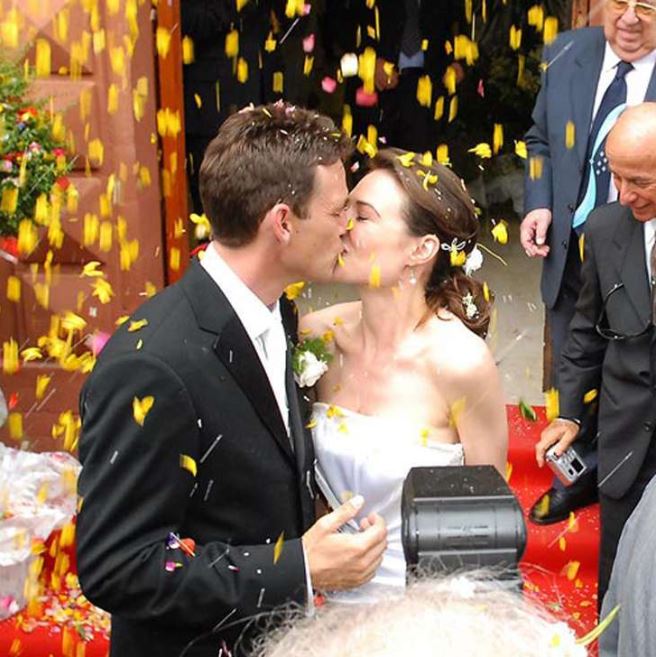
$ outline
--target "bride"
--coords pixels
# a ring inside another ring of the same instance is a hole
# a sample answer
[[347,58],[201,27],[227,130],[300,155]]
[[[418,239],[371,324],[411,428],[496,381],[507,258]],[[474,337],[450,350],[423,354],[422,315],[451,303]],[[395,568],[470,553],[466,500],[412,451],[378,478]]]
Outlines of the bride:
[[312,429],[318,463],[316,479],[330,503],[339,504],[354,495],[362,495],[366,502],[357,520],[365,522],[371,511],[383,516],[388,528],[388,547],[373,580],[354,590],[328,593],[328,598],[345,602],[373,601],[382,589],[405,586],[405,563],[401,542],[401,486],[410,468],[419,466],[492,464],[504,475],[507,451],[507,430],[504,401],[497,368],[484,340],[491,311],[482,285],[466,274],[461,265],[476,246],[479,226],[472,203],[460,179],[444,165],[424,166],[416,155],[389,148],[372,159],[371,169],[350,195],[349,230],[336,280],[360,286],[360,301],[335,305],[307,315],[301,321],[302,339],[322,338],[332,356],[328,368],[316,385],[318,402],[313,407]]

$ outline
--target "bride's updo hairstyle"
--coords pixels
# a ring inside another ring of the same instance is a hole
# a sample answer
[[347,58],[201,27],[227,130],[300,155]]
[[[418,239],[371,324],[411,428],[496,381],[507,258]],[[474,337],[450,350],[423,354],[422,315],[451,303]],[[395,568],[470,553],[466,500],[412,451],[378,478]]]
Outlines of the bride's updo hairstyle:
[[369,170],[387,170],[406,192],[405,213],[404,218],[412,235],[419,237],[431,234],[436,235],[440,241],[440,249],[426,286],[425,297],[429,308],[436,313],[441,309],[446,309],[456,316],[472,331],[482,337],[486,336],[490,320],[491,304],[485,298],[482,284],[465,273],[461,262],[476,246],[480,227],[473,203],[461,179],[447,167],[435,162],[429,166],[422,163],[422,156],[394,148],[382,150],[371,160]]

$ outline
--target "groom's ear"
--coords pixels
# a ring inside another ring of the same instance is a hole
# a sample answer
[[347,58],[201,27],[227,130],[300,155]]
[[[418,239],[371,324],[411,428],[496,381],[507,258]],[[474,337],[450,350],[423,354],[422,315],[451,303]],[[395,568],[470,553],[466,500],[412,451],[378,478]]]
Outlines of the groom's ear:
[[432,234],[421,237],[415,246],[410,257],[411,262],[410,263],[411,266],[417,266],[422,265],[434,259],[438,254],[440,247],[440,241],[438,237]]
[[266,214],[263,223],[267,223],[270,227],[275,238],[280,244],[288,244],[292,236],[291,210],[287,204],[283,203],[276,203]]

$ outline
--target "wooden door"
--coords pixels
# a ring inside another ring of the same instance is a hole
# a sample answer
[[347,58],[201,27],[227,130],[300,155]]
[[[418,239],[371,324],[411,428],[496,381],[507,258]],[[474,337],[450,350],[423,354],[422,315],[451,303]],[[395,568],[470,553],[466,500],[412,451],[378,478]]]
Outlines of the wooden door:
[[[60,115],[67,132],[68,152],[75,162],[71,180],[80,195],[77,210],[62,213],[63,245],[53,248],[44,232],[34,253],[16,262],[0,259],[0,333],[5,365],[0,384],[12,407],[11,426],[6,425],[0,435],[5,443],[41,451],[74,447],[78,419],[76,398],[85,376],[73,358],[89,351],[90,340],[111,332],[118,318],[129,313],[164,282],[164,246],[159,172],[153,5],[149,0],[0,0],[0,37],[19,31],[18,48],[3,44],[11,56],[34,64],[38,53],[50,52],[50,74],[35,81],[33,94],[49,103],[55,116]],[[42,348],[44,359],[23,363],[15,374],[5,370],[12,349],[40,346],[56,321],[61,324],[55,335],[73,346],[67,362],[59,358],[53,349]],[[92,294],[98,278],[80,277],[84,264],[96,260],[114,294],[107,304]],[[12,302],[6,299],[7,277],[18,277],[21,287],[20,301]],[[51,377],[44,393],[36,398],[37,377]],[[79,321],[66,313],[73,313],[86,324],[75,331],[65,328]]]

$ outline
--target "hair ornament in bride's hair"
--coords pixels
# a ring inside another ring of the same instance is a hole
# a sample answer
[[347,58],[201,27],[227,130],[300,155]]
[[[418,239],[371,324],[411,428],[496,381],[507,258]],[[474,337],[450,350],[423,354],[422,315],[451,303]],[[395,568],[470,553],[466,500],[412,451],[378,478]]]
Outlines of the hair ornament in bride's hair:
[[466,275],[471,276],[473,272],[479,270],[482,266],[484,258],[481,250],[476,245],[472,250],[467,256],[465,263],[463,267]]
[[460,267],[464,265],[467,259],[467,255],[464,250],[468,241],[459,241],[458,238],[454,238],[451,243],[441,243],[441,249],[450,253],[450,263],[451,267]]
[[478,308],[475,303],[473,295],[471,293],[467,293],[462,299],[463,306],[465,313],[466,319],[472,319],[476,317],[479,312]]

